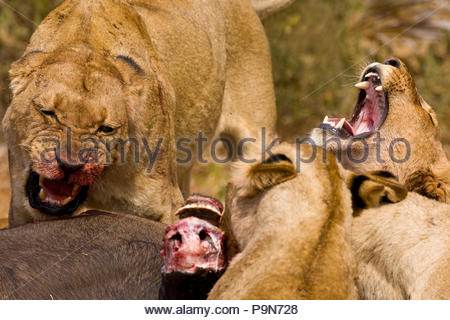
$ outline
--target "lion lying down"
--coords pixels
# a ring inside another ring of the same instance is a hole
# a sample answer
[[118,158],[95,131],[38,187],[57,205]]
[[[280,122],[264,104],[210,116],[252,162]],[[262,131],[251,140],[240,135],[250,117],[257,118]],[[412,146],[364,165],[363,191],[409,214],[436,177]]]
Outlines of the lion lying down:
[[364,172],[376,170],[384,170],[392,173],[399,178],[400,182],[406,185],[409,191],[415,191],[427,197],[443,202],[450,203],[450,165],[440,140],[440,132],[436,116],[433,110],[418,93],[413,79],[403,62],[395,58],[391,58],[382,63],[372,63],[365,68],[356,87],[360,89],[358,100],[352,115],[348,121],[343,118],[326,118],[319,128],[315,129],[311,136],[316,144],[336,153],[345,167],[350,170]]
[[288,0],[257,1],[219,0],[215,1],[185,0],[163,1],[67,0],[49,14],[33,35],[23,57],[12,65],[10,72],[13,98],[4,118],[3,126],[9,151],[12,192],[10,211],[10,225],[15,226],[35,220],[48,220],[77,214],[91,208],[109,211],[126,212],[164,222],[172,222],[174,209],[184,201],[179,186],[184,195],[189,194],[189,178],[192,165],[200,154],[196,139],[201,139],[205,146],[216,136],[226,136],[234,143],[245,138],[255,138],[256,143],[246,143],[241,153],[258,146],[263,126],[268,140],[275,135],[276,112],[268,45],[258,13],[264,16],[292,2]]

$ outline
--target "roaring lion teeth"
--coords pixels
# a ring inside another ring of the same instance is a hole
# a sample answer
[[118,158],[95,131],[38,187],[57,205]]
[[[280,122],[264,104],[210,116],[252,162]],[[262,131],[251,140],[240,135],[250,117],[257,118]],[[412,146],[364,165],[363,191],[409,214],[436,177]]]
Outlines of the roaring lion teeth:
[[367,74],[366,73],[365,77],[370,77],[374,76],[378,77],[378,74],[374,72],[371,72]]
[[355,83],[355,87],[363,90],[367,90],[369,87],[369,82],[367,81],[362,81],[364,82],[360,82],[356,84]]
[[341,129],[343,126],[345,122],[345,118],[342,118],[337,124],[335,127],[337,129]]
[[325,116],[324,121],[323,119],[323,123],[328,124],[329,123],[328,118],[329,120],[328,116]]
[[43,176],[39,176],[39,185],[42,186],[45,178]]
[[379,92],[383,91],[383,87],[382,86],[378,86],[374,89],[378,92]]

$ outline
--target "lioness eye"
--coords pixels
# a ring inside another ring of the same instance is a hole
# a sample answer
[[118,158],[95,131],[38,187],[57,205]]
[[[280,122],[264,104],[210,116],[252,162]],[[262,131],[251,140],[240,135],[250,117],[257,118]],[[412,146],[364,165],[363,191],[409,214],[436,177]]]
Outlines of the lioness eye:
[[41,110],[42,113],[49,116],[55,116],[55,112],[54,111],[46,110]]
[[111,133],[115,131],[115,129],[109,126],[100,126],[97,131],[99,132],[106,133]]
[[384,64],[393,66],[397,68],[400,68],[401,65],[399,60],[394,58],[390,58],[383,62]]
[[34,105],[37,110],[43,114],[48,116],[55,117],[56,115],[54,111],[52,110],[46,110],[45,107],[33,101]]

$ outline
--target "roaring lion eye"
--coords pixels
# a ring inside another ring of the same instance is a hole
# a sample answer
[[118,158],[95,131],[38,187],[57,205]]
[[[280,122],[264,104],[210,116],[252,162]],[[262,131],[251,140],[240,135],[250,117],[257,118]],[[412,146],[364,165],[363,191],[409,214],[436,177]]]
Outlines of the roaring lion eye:
[[397,68],[400,68],[401,66],[400,61],[398,59],[394,58],[390,58],[386,60],[382,63],[384,64],[393,66]]
[[97,131],[99,132],[108,134],[109,133],[113,133],[116,129],[112,127],[108,126],[100,126]]

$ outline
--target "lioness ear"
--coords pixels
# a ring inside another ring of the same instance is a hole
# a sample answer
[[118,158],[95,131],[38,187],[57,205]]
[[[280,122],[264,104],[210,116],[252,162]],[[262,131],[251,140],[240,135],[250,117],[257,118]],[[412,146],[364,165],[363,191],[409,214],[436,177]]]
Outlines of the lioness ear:
[[430,105],[424,100],[420,94],[417,94],[419,99],[419,102],[422,108],[428,113],[430,118],[432,122],[435,127],[438,127],[438,122],[437,117],[434,111]]
[[359,175],[352,175],[349,181],[349,187],[351,191],[354,207],[362,209],[366,208],[377,207],[389,203],[394,203],[399,202],[406,198],[407,194],[407,189],[397,181],[397,179],[391,173],[383,171],[378,171]]
[[144,87],[142,83],[145,76],[145,72],[142,68],[132,57],[124,55],[119,55],[115,57],[116,66],[119,70],[125,82],[133,92],[141,94]]
[[27,85],[29,81],[29,75],[35,71],[44,61],[47,56],[47,54],[41,51],[31,51],[15,62],[11,66],[9,71],[10,83],[10,87],[14,96],[20,93]]
[[282,154],[276,154],[263,161],[255,164],[250,167],[242,178],[245,179],[242,190],[245,196],[250,196],[256,194],[256,193],[273,186],[289,180],[295,178],[297,174],[295,167],[290,159],[286,156]]

